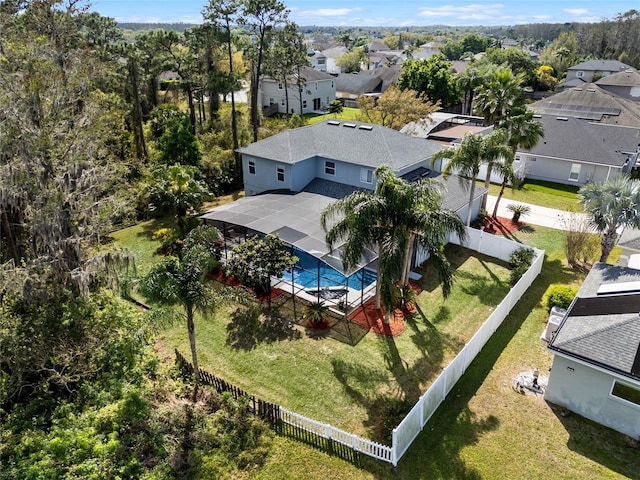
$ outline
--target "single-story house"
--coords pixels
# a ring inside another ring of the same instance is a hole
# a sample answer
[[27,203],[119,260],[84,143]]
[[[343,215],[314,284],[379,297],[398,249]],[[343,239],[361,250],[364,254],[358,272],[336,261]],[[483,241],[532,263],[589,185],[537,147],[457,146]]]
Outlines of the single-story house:
[[548,345],[548,351],[554,355],[545,396],[546,400],[637,439],[640,437],[640,270],[601,263],[596,263],[587,276],[577,295]]
[[540,114],[533,116],[544,125],[544,138],[540,140],[536,146],[529,150],[518,150],[513,166],[521,178],[528,178],[581,186],[591,182],[602,182],[619,174],[629,174],[635,166],[640,152],[640,128],[629,127],[591,122],[572,117],[546,114]]
[[[326,109],[329,103],[336,99],[336,80],[333,76],[310,67],[302,67],[299,74],[293,75],[286,84],[286,89],[284,82],[266,76],[261,79],[261,97],[263,108],[268,108],[277,105],[278,113],[288,113],[303,114]],[[297,85],[300,78],[301,86]]]

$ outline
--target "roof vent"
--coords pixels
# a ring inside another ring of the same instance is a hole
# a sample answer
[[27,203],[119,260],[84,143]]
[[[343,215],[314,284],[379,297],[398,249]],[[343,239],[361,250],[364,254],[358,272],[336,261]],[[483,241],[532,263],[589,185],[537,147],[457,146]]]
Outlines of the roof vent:
[[351,128],[355,128],[356,126],[356,124],[352,123],[344,123],[343,126],[346,127]]
[[640,292],[640,281],[631,281],[629,282],[625,282],[602,284],[600,285],[597,291],[597,295],[615,294],[628,293],[636,293]]
[[362,130],[372,131],[373,127],[374,126],[366,125],[360,125],[358,128]]
[[329,120],[327,123],[330,125],[334,125],[335,126],[340,125],[340,122],[338,121],[333,120]]
[[587,92],[595,93],[596,90],[593,88],[589,88],[588,87]]
[[534,113],[533,118],[542,118],[542,115],[540,114],[535,114]]
[[568,121],[568,117],[556,117],[556,120],[563,121]]

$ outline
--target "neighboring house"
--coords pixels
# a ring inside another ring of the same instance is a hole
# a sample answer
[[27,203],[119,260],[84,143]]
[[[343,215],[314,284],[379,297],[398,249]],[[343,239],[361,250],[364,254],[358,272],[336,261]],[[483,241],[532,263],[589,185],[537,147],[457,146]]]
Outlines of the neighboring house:
[[365,70],[357,73],[347,74],[339,74],[336,78],[336,98],[341,99],[344,105],[348,107],[356,107],[357,98],[361,95],[366,95],[379,96],[386,91],[389,86],[395,84],[402,71],[400,66],[395,66],[391,67],[384,67],[373,70]]
[[546,400],[636,439],[640,436],[640,270],[596,263],[591,270],[549,344],[548,349],[554,356],[545,395]]
[[311,63],[311,67],[319,71],[323,72],[327,72],[327,58],[322,52],[318,51],[310,50],[307,55]]
[[425,138],[444,145],[452,145],[462,140],[466,133],[490,133],[493,129],[492,125],[488,127],[484,125],[484,119],[481,117],[456,114],[441,112],[434,112],[429,119],[424,119],[418,122],[411,122],[403,127],[400,131],[403,133],[421,138]]
[[337,65],[337,60],[349,50],[343,46],[335,46],[321,51],[326,58],[326,72],[330,74],[337,74],[341,73],[341,68]]
[[[539,101],[530,104],[530,108],[538,113],[568,117],[578,118],[600,123],[625,126],[640,127],[640,102],[615,93],[624,89],[612,85],[600,84],[610,78],[615,82],[619,74],[614,74],[594,84],[590,84],[565,90]],[[626,87],[625,91],[631,94],[633,87]],[[631,73],[629,78],[634,78]]]
[[600,88],[618,97],[634,101],[635,102],[640,102],[640,73],[632,69],[630,69],[623,72],[614,73],[595,82]]
[[535,147],[529,150],[518,150],[513,166],[521,178],[529,178],[579,186],[592,182],[602,182],[620,173],[629,174],[635,166],[638,159],[640,136],[640,129],[636,128],[590,122],[567,116],[545,115],[534,115],[544,126],[544,136]]
[[287,97],[288,99],[288,113],[303,114],[326,109],[329,103],[336,99],[336,79],[332,76],[309,67],[302,67],[300,73],[302,87],[298,88],[298,78],[297,74],[290,79],[285,88],[285,83],[268,77],[263,77],[261,84],[261,96],[263,108],[267,108],[277,105],[278,113],[287,113]]
[[577,86],[586,83],[590,83],[605,77],[614,73],[629,70],[630,66],[616,60],[609,60],[600,59],[596,60],[590,60],[568,68],[565,81],[558,85],[556,89],[560,90]]

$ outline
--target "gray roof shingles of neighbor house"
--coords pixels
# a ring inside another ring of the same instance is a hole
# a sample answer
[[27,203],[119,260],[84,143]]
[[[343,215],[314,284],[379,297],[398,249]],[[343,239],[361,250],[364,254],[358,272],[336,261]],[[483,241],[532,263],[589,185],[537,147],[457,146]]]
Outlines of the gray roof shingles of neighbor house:
[[557,352],[607,370],[635,379],[640,381],[640,270],[596,263],[591,270],[548,347],[553,352]]
[[535,118],[544,124],[544,138],[533,148],[527,152],[533,155],[545,156],[554,158],[579,161],[579,162],[622,167],[628,158],[627,154],[620,152],[635,151],[640,141],[640,129],[636,128],[603,124],[581,120],[570,117],[561,117],[554,115],[541,115]]
[[239,149],[240,153],[284,163],[294,164],[307,159],[317,157],[375,168],[383,163],[396,172],[430,158],[442,146],[424,139],[416,138],[379,125],[356,122],[329,120],[321,123],[289,130]]

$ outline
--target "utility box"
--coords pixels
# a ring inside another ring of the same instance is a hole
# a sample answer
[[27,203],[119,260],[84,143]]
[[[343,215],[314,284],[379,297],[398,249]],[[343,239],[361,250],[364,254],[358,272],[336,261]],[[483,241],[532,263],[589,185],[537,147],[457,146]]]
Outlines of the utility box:
[[553,306],[549,315],[548,321],[546,326],[541,336],[541,340],[548,342],[550,341],[553,335],[557,330],[561,322],[565,316],[568,310],[557,306]]

